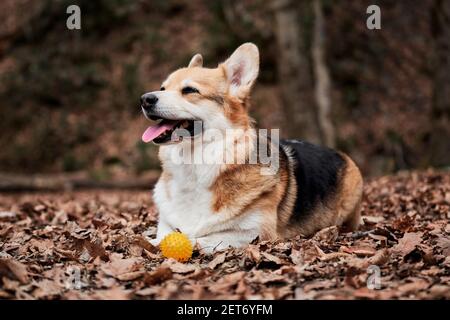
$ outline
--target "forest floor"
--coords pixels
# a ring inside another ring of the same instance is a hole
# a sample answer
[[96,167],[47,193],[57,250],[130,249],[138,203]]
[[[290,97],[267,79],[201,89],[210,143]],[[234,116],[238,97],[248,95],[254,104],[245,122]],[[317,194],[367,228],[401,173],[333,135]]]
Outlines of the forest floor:
[[283,242],[256,242],[244,249],[230,249],[207,256],[195,251],[193,256],[186,264],[163,258],[160,252],[145,240],[146,236],[153,237],[156,230],[157,214],[152,203],[150,192],[128,191],[83,191],[59,193],[21,193],[0,195],[0,299],[331,299],[450,299],[450,172],[404,172],[371,180],[366,182],[361,225],[358,231],[340,234],[335,227],[327,228],[308,238],[298,238]]

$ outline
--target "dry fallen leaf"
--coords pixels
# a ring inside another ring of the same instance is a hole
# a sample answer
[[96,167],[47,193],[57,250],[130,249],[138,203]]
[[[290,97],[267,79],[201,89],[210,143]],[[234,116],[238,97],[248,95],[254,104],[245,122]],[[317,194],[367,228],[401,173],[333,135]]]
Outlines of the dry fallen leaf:
[[107,275],[115,277],[132,272],[138,271],[143,269],[142,259],[138,258],[134,258],[122,259],[114,256],[110,262],[101,266],[101,270]]
[[0,239],[4,238],[13,230],[13,226],[11,225],[5,228],[2,228],[0,231]]
[[450,256],[450,237],[447,237],[441,236],[437,241],[436,245],[440,248],[442,249],[442,254],[445,256]]
[[26,266],[23,264],[10,258],[0,258],[0,275],[3,276],[13,279],[19,280],[21,283],[25,284],[29,282],[29,278]]
[[185,263],[181,263],[171,258],[170,258],[162,265],[167,266],[173,271],[171,272],[183,274],[192,272],[198,269],[199,267],[193,264]]
[[392,252],[395,254],[400,254],[398,255],[404,256],[410,253],[411,252],[421,243],[422,239],[422,234],[420,233],[416,233],[410,232],[412,233],[405,233],[403,237],[404,238],[399,239],[399,241],[397,245],[392,248]]
[[156,253],[159,251],[157,247],[154,246],[142,236],[136,236],[133,238],[133,242],[137,245],[146,250],[152,253]]
[[425,289],[429,287],[430,284],[426,281],[422,279],[418,278],[419,279],[411,279],[410,278],[411,282],[400,285],[397,289],[401,294],[402,295],[408,296],[411,294],[416,294],[420,291]]
[[87,250],[92,258],[100,257],[103,261],[109,261],[109,256],[104,247],[103,246],[101,239],[97,238],[96,238],[92,240],[83,239],[83,245]]
[[261,252],[262,257],[263,257],[267,260],[273,262],[278,265],[282,265],[284,264],[283,260],[282,260],[279,258],[278,257],[266,252]]
[[316,233],[313,237],[313,240],[315,240],[319,242],[326,242],[330,243],[335,241],[337,239],[339,232],[339,230],[337,226],[330,226],[332,227],[325,228]]
[[302,254],[300,250],[292,249],[290,256],[292,263],[299,265],[303,264],[303,261]]
[[33,296],[39,299],[46,298],[56,297],[59,296],[64,288],[54,281],[47,279],[43,279],[43,280],[36,283],[35,284],[36,288],[33,292]]
[[393,221],[392,226],[393,228],[402,232],[408,232],[412,230],[414,226],[414,218],[407,215],[404,215]]
[[123,273],[116,276],[117,279],[123,281],[129,281],[134,280],[141,277],[144,273],[144,271],[135,271],[133,272]]
[[224,276],[219,279],[216,283],[211,284],[208,288],[209,291],[220,294],[229,292],[230,288],[237,285],[242,278],[244,277],[245,273],[246,272],[240,271],[238,272],[232,273]]
[[160,267],[153,271],[145,274],[144,279],[145,284],[150,286],[162,283],[167,280],[171,279],[173,275],[172,271],[169,267],[161,266]]
[[252,280],[262,284],[276,283],[285,282],[289,282],[288,278],[286,276],[282,275],[275,274],[271,272],[267,272],[260,270],[258,270],[253,273],[253,277]]
[[376,249],[366,246],[362,246],[360,247],[344,247],[342,250],[343,252],[357,255],[358,256],[364,256],[362,257],[369,256],[373,256],[377,251]]
[[250,244],[246,249],[246,253],[248,257],[256,263],[259,263],[261,259],[261,254],[260,250],[257,245]]
[[131,292],[130,290],[126,290],[120,287],[116,287],[106,290],[98,290],[92,295],[91,296],[92,299],[105,300],[125,300],[130,298],[130,294]]
[[212,270],[216,268],[216,267],[224,262],[227,254],[228,253],[224,252],[219,254],[209,263],[208,264],[208,268],[212,269]]
[[382,216],[362,216],[361,218],[364,223],[368,225],[374,225],[383,221],[385,221],[385,218]]
[[[446,224],[445,228],[445,232],[448,234],[450,234],[450,223],[449,223],[447,224]],[[450,193],[449,194],[450,196]]]
[[319,257],[320,261],[330,261],[336,259],[342,258],[346,258],[350,255],[348,253],[342,252],[330,252],[332,253],[324,254],[323,254]]
[[307,240],[301,244],[300,249],[301,256],[303,263],[311,263],[325,254],[317,245],[316,243],[311,240]]
[[17,214],[16,212],[6,211],[0,211],[0,221],[13,221],[17,218]]
[[388,262],[390,258],[390,251],[387,249],[384,249],[380,250],[373,256],[367,260],[368,264],[371,265],[376,265],[381,266]]

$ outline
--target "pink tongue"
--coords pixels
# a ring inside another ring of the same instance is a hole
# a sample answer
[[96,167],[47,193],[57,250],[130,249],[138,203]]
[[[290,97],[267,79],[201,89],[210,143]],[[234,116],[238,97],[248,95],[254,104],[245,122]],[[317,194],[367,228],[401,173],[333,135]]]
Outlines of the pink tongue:
[[155,126],[148,127],[145,131],[142,136],[142,141],[146,143],[151,141],[163,133],[167,130],[171,130],[177,123],[179,121],[175,121],[169,120],[168,121],[164,120],[163,122]]

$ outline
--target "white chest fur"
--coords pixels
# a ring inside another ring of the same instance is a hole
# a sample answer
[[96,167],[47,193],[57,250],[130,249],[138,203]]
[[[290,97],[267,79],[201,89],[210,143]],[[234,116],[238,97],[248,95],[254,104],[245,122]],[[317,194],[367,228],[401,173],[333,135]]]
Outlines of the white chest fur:
[[215,181],[223,168],[223,164],[186,164],[174,163],[171,159],[172,153],[179,152],[176,145],[161,148],[160,156],[163,163],[164,173],[156,185],[154,191],[154,200],[159,211],[159,218],[157,238],[153,243],[157,244],[165,235],[177,229],[184,233],[195,242],[199,243],[202,247],[211,249],[216,247],[221,248],[229,246],[241,246],[253,240],[258,234],[262,217],[260,212],[251,212],[236,217],[225,211],[213,212],[214,195],[210,187]]
[[155,202],[159,210],[160,218],[160,223],[166,223],[171,230],[179,229],[192,238],[202,237],[206,235],[208,231],[208,225],[216,222],[220,219],[212,213],[212,202],[213,194],[209,189],[213,179],[218,173],[219,168],[215,165],[183,165],[174,165],[172,168],[167,168],[170,179],[160,179],[155,187],[154,194]]

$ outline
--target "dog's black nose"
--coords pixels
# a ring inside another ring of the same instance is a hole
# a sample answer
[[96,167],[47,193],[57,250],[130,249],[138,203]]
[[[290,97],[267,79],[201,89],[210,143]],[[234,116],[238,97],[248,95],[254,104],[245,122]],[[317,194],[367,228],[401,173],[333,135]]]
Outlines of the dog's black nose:
[[154,108],[158,100],[157,96],[151,93],[147,93],[143,95],[142,94],[140,101],[141,99],[141,105],[144,109],[144,110],[148,111],[153,108]]

